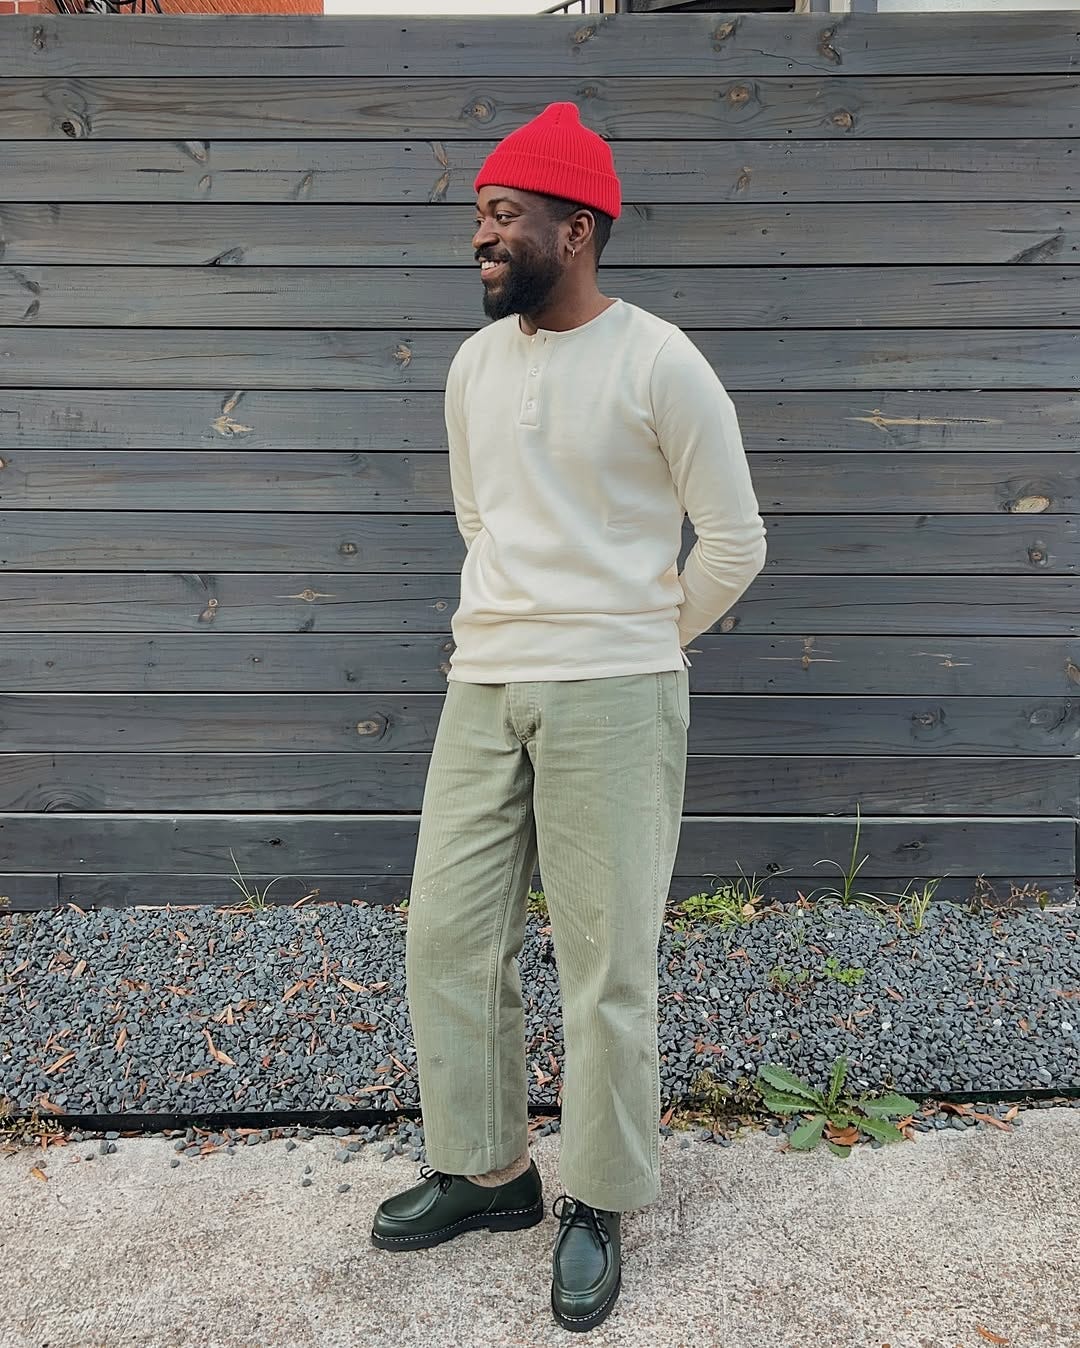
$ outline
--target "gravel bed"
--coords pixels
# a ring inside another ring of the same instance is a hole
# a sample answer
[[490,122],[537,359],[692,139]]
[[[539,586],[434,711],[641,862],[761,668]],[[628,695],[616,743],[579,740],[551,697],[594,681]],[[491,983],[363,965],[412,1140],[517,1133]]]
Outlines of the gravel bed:
[[[70,1114],[171,1113],[195,1117],[251,1111],[417,1108],[419,1102],[404,985],[405,914],[376,905],[321,905],[238,914],[208,907],[188,910],[73,910],[10,916],[0,920],[0,1094],[20,1113],[41,1097]],[[660,953],[661,1086],[665,1104],[685,1100],[693,1080],[706,1067],[720,1083],[753,1078],[762,1062],[778,1062],[820,1086],[840,1053],[849,1057],[848,1087],[937,1094],[1080,1090],[1080,947],[1074,908],[974,914],[944,902],[930,910],[918,934],[840,905],[787,909],[729,929],[705,923],[678,934],[665,927]],[[562,1055],[562,1025],[554,950],[545,920],[531,916],[521,961],[532,1106],[557,1105]],[[368,1142],[422,1153],[422,1132],[344,1130],[339,1137]],[[261,1135],[245,1130],[221,1145],[256,1145]],[[187,1141],[188,1149],[208,1145],[202,1134]],[[340,1165],[351,1155],[343,1140]]]

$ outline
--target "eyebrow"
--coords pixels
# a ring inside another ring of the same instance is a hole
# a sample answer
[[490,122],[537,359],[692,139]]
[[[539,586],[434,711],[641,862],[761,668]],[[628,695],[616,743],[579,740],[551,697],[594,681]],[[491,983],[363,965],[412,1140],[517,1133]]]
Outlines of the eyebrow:
[[[520,203],[508,197],[494,199],[494,200],[488,203],[488,210],[501,203],[505,203],[510,205],[516,209],[523,209]],[[474,209],[479,212],[481,208],[478,202]]]

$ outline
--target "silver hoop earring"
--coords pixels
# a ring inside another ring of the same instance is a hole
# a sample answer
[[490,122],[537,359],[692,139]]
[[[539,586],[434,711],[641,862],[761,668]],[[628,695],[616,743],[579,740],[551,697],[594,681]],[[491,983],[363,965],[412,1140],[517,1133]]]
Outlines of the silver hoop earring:
[[572,246],[569,251],[572,258],[576,257],[576,251]]

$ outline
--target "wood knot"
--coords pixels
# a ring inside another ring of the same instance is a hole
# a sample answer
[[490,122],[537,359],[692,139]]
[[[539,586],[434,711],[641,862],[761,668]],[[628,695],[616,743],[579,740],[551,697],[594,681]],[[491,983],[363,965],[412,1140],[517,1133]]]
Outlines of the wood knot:
[[199,621],[203,623],[212,623],[215,619],[217,610],[219,606],[219,601],[216,597],[208,599],[206,608],[199,616]]
[[439,612],[445,611],[447,607],[447,601],[439,600],[435,602],[434,607]]
[[1044,495],[1031,494],[1006,502],[1006,510],[1012,513],[1040,513],[1046,511],[1051,503],[1050,498]]
[[38,26],[33,29],[32,38],[32,43],[36,51],[44,51],[47,45],[47,34],[43,27]]
[[914,714],[911,719],[914,725],[930,728],[940,724],[944,718],[944,711],[939,707],[938,709]]
[[495,116],[495,106],[490,100],[479,99],[466,109],[465,115],[473,120],[482,124],[490,122]]
[[847,130],[853,129],[855,120],[853,115],[849,110],[842,109],[833,113],[829,120],[831,124],[840,129]]
[[1066,676],[1073,684],[1080,684],[1080,668],[1074,663],[1072,659],[1067,657],[1066,662]]
[[339,548],[339,553],[344,556],[354,556],[358,551],[356,543],[350,541],[346,541],[341,544]]
[[711,35],[712,42],[715,50],[719,50],[723,43],[727,42],[736,32],[737,28],[737,21],[730,20],[716,27]]
[[737,625],[739,620],[736,616],[730,615],[722,619],[720,625],[720,631],[726,633],[734,630]]
[[731,88],[726,95],[729,101],[734,105],[741,105],[749,101],[751,94],[750,89],[744,85],[736,85]]
[[60,126],[61,131],[70,138],[84,138],[86,134],[86,125],[78,119],[74,118],[64,119]]
[[382,725],[378,720],[373,719],[362,721],[356,723],[356,733],[363,736],[372,735],[379,735],[382,731]]
[[1027,555],[1030,562],[1034,565],[1041,566],[1045,566],[1048,560],[1047,551],[1044,544],[1037,542],[1027,549]]
[[596,35],[598,29],[598,25],[585,25],[575,30],[572,36],[572,41],[575,45],[580,46],[587,42]]
[[831,63],[838,65],[842,63],[841,55],[834,46],[832,41],[838,29],[834,26],[822,31],[818,41],[817,50],[820,56]]

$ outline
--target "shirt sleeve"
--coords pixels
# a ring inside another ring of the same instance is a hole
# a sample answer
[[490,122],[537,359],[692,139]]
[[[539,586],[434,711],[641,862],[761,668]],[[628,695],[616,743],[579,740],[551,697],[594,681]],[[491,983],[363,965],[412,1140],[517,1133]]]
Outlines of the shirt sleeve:
[[678,621],[679,642],[682,647],[714,625],[742,595],[764,566],[766,557],[765,525],[761,518],[733,402],[699,348],[680,330],[671,334],[658,354],[651,373],[650,392],[656,433],[679,499],[698,535],[680,578],[684,593]]
[[448,439],[450,474],[457,526],[467,548],[481,529],[482,525],[475,501],[464,410],[462,361],[459,349],[452,362],[448,373],[444,404],[444,417]]

